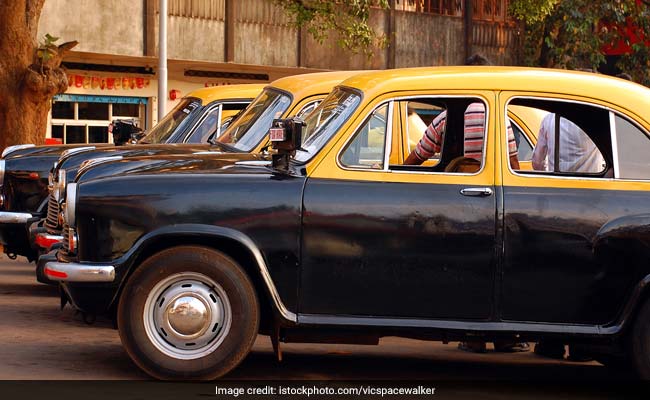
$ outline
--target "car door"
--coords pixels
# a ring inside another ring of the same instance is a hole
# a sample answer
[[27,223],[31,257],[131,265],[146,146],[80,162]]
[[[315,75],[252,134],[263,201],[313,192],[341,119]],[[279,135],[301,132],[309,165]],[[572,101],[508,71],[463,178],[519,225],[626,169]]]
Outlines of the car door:
[[[504,262],[499,287],[502,320],[597,325],[610,324],[618,318],[634,286],[647,272],[648,266],[644,248],[638,241],[639,227],[647,223],[647,192],[650,188],[650,165],[647,161],[650,143],[647,131],[611,104],[600,104],[592,99],[583,99],[555,94],[525,93],[502,93],[501,98],[506,107],[523,106],[545,111],[548,115],[552,133],[543,166],[534,171],[503,169],[504,225]],[[560,159],[565,149],[575,145],[568,139],[580,133],[580,142],[587,146],[595,146],[595,164],[586,163],[576,152],[571,159]],[[558,160],[555,159],[555,126],[558,130]],[[580,128],[571,131],[565,125]],[[538,139],[538,146],[545,141]]]
[[[493,93],[487,92],[450,95],[429,93],[383,97],[372,103],[350,133],[335,146],[307,179],[303,200],[302,263],[299,308],[300,314],[460,319],[489,319],[493,309],[493,289],[495,265],[495,216],[494,173],[491,134],[487,135],[487,146],[480,171],[472,173],[445,172],[443,167],[458,150],[458,136],[462,137],[464,111],[471,102],[478,101],[486,103],[490,131],[494,129],[489,105],[493,103]],[[413,135],[408,109],[419,109],[423,120],[446,111],[448,120],[444,151],[421,166],[401,166],[408,153],[409,136]]]

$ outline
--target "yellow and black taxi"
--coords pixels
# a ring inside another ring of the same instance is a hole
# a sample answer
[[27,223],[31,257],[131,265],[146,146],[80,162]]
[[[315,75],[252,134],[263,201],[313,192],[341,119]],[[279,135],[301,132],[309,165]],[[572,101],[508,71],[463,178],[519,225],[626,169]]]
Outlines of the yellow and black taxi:
[[115,147],[108,144],[87,144],[35,146],[30,144],[9,147],[5,149],[0,160],[0,242],[9,257],[24,256],[30,261],[37,260],[39,247],[47,247],[58,241],[46,233],[40,221],[45,217],[48,210],[48,186],[52,186],[50,171],[60,158],[88,153],[88,158],[94,158],[89,153],[94,151],[95,157],[103,151],[115,155],[133,151],[138,152],[144,150],[143,144],[171,144],[184,143],[195,144],[206,143],[210,137],[220,133],[232,120],[235,115],[246,107],[261,92],[265,85],[259,84],[242,84],[199,89],[190,93],[138,142],[138,146],[121,146]]
[[[304,74],[281,78],[263,87],[257,87],[259,94],[248,108],[242,110],[236,119],[231,107],[225,108],[229,103],[215,105],[211,112],[206,114],[194,130],[190,137],[183,145],[151,145],[160,142],[161,137],[169,135],[163,132],[173,131],[175,122],[174,112],[168,114],[162,124],[165,128],[156,130],[141,140],[141,145],[125,149],[120,147],[88,149],[61,157],[52,170],[50,193],[47,208],[47,216],[38,232],[33,235],[35,244],[46,249],[62,241],[61,231],[63,226],[62,204],[65,199],[67,182],[72,182],[79,171],[100,163],[142,155],[198,154],[239,153],[239,159],[247,158],[256,159],[268,143],[266,134],[274,118],[300,116],[310,113],[326,95],[339,83],[357,72],[351,71],[328,72]],[[45,283],[50,282],[42,273],[44,264],[53,256],[39,258],[36,272],[38,280]],[[112,165],[106,170],[108,174],[116,174],[121,171]],[[187,106],[182,104],[175,110],[184,110]],[[134,165],[126,163],[119,166],[130,168]],[[215,124],[215,120],[223,121],[221,125]]]
[[[277,120],[270,134],[277,152],[271,161],[241,161],[231,156],[180,156],[144,157],[128,160],[138,167],[117,176],[86,171],[68,186],[65,208],[67,242],[45,269],[49,277],[61,282],[64,292],[76,307],[87,312],[114,312],[123,346],[137,365],[154,377],[211,379],[231,371],[248,353],[258,332],[270,335],[277,353],[283,341],[377,343],[382,335],[415,337],[433,340],[558,339],[634,365],[642,378],[650,379],[650,217],[647,209],[650,183],[650,89],[626,81],[579,72],[501,67],[438,67],[361,73],[342,82],[305,120]],[[534,143],[526,143],[514,132],[536,129]]]

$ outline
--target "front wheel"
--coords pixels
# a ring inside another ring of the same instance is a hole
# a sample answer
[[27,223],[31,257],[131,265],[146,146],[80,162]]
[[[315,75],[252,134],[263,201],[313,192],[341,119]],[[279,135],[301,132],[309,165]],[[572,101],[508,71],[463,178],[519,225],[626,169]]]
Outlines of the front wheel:
[[130,277],[120,297],[117,314],[120,337],[127,352],[134,362],[149,375],[159,379],[215,379],[234,369],[248,354],[256,338],[259,324],[259,306],[253,285],[247,275],[236,262],[222,253],[208,248],[191,246],[183,246],[165,250],[147,259]]

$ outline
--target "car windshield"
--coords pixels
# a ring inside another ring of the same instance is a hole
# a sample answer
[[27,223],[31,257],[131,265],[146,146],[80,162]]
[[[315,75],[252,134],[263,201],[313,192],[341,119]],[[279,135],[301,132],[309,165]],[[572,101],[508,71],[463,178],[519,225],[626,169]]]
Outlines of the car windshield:
[[291,104],[291,100],[290,96],[282,92],[271,89],[265,89],[228,128],[217,140],[220,143],[227,144],[242,152],[250,152],[257,146],[268,132],[274,119],[282,117]]
[[180,100],[180,103],[171,111],[140,140],[140,143],[145,144],[153,144],[166,143],[177,130],[191,119],[190,116],[201,106],[201,102],[197,99],[185,98]]
[[339,129],[355,110],[361,101],[361,97],[356,93],[343,89],[337,88],[311,113],[306,116],[302,139],[302,147],[296,152],[295,160],[301,162],[305,162],[312,158],[329,140]]

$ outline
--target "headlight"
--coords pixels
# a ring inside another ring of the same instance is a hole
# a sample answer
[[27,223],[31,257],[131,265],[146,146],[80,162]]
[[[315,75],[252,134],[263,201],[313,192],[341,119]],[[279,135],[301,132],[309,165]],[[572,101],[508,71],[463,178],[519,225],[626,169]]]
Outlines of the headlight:
[[3,160],[0,160],[0,186],[2,186],[4,181],[5,169],[5,160],[1,159]]
[[64,214],[65,220],[69,227],[74,227],[76,220],[76,207],[77,187],[77,183],[71,183],[67,188],[66,198],[65,205],[65,212]]

